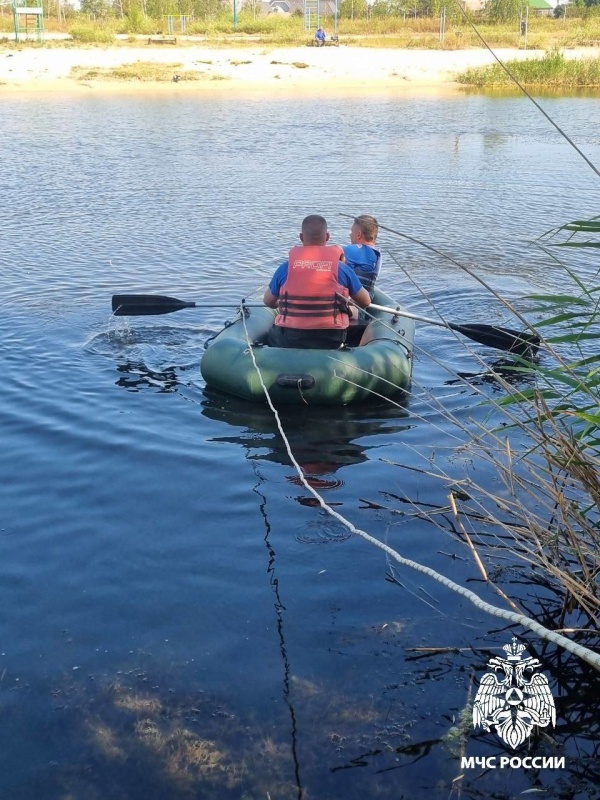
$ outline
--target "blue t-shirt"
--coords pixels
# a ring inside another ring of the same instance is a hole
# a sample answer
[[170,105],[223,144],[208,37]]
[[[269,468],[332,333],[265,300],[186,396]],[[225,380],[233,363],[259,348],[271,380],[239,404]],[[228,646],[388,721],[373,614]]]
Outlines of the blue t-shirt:
[[[354,295],[362,289],[362,284],[353,269],[341,262],[338,269],[338,281],[343,287],[348,289],[350,296]],[[288,261],[286,261],[278,267],[269,284],[269,290],[275,297],[279,296],[281,288],[287,279],[288,269]]]

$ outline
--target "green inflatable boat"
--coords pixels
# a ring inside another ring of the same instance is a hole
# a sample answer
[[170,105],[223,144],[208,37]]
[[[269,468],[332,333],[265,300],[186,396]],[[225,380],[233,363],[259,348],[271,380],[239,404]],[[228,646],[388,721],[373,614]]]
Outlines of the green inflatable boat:
[[[268,332],[273,323],[276,311],[265,307],[246,308],[245,321],[241,316],[223,330],[209,343],[201,361],[201,373],[208,386],[247,400],[265,402],[266,398],[250,353],[246,332],[253,345],[253,353],[264,382],[275,404],[307,404],[335,406],[401,396],[408,391],[411,377],[413,343],[415,326],[412,320],[402,316],[400,308],[397,315],[377,310],[370,312],[368,319],[350,327],[346,345],[338,350],[275,348],[264,344]],[[374,304],[399,308],[394,300],[380,290],[375,289]]]

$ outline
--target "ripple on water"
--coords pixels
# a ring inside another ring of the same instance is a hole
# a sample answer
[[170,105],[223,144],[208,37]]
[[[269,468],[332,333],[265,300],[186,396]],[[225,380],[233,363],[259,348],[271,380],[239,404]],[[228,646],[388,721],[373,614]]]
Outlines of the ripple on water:
[[303,533],[299,533],[295,535],[295,540],[302,544],[324,545],[333,544],[339,544],[354,536],[340,523],[335,523],[329,518],[323,519],[310,520],[302,526]]

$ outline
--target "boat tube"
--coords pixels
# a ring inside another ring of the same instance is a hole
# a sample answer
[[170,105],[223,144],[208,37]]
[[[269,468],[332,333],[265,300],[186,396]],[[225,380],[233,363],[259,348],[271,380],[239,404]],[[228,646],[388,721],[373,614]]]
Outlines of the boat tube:
[[346,344],[338,350],[302,349],[269,347],[264,343],[277,311],[266,307],[246,308],[244,319],[241,315],[214,337],[207,347],[201,361],[201,373],[208,386],[247,400],[265,402],[266,398],[250,353],[249,341],[265,385],[274,404],[306,404],[338,406],[406,395],[410,386],[415,325],[413,320],[402,316],[402,311],[391,297],[376,288],[372,303],[398,308],[398,315],[374,309],[350,327]]

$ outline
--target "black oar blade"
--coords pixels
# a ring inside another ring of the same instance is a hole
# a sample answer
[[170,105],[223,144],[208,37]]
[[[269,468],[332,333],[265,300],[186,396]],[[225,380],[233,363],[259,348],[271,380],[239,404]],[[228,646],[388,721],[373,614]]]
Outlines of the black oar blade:
[[112,309],[115,316],[130,316],[153,315],[168,314],[186,308],[194,308],[196,303],[183,301],[167,296],[145,295],[114,295],[112,298]]
[[479,324],[460,325],[448,324],[452,329],[473,340],[490,347],[505,350],[520,356],[532,358],[536,354],[540,343],[540,338],[535,334],[494,326]]

